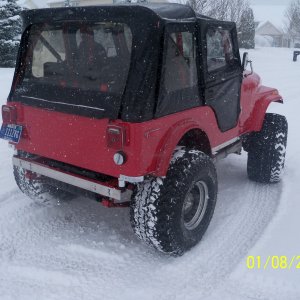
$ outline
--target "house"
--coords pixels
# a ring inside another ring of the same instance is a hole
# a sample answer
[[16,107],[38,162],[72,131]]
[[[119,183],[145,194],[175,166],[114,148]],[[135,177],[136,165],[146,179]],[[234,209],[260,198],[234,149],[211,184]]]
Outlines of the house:
[[157,3],[166,2],[166,0],[153,0],[149,1],[145,0],[137,0],[133,1],[129,0],[51,0],[47,3],[49,7],[55,7],[74,6],[85,6],[94,5],[111,4],[128,3],[133,2],[137,2],[141,3],[142,2],[146,2]]
[[255,20],[258,25],[256,28],[256,32],[255,41],[256,45],[262,47],[266,46],[281,47],[286,47],[293,46],[293,42],[291,41],[289,36],[285,29],[286,27],[286,18],[285,14],[287,7],[287,2],[278,0],[275,4],[273,0],[271,4],[264,4],[268,1],[253,0],[251,7],[253,9]]
[[298,48],[296,49],[300,48],[300,35],[296,36],[294,36],[290,37],[290,47],[294,48]]
[[260,25],[256,30],[256,38],[262,37],[267,39],[270,41],[270,45],[274,47],[288,47],[289,45],[289,41],[287,37],[284,32],[280,29],[279,29],[269,21],[268,21]]

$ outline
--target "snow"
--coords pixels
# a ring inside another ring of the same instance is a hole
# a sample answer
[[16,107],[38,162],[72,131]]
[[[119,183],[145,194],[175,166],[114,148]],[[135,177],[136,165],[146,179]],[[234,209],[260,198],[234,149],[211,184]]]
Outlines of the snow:
[[[260,256],[263,262],[270,256],[286,256],[290,259],[300,254],[299,225],[300,163],[299,118],[300,103],[298,98],[299,92],[300,62],[292,62],[292,50],[276,48],[259,48],[249,52],[255,69],[260,75],[264,84],[278,88],[285,100],[285,104],[272,104],[270,111],[286,115],[289,123],[286,169],[282,182],[278,184],[266,185],[258,184],[248,181],[246,173],[246,155],[239,156],[233,155],[218,163],[219,191],[217,206],[212,222],[201,243],[183,256],[178,258],[167,257],[143,245],[133,234],[130,226],[128,209],[122,208],[106,209],[98,203],[80,197],[68,202],[35,203],[19,192],[14,182],[11,163],[12,149],[8,149],[6,141],[0,141],[0,288],[1,300],[68,299],[147,299],[262,300],[300,300],[300,269],[296,269],[296,264],[289,270],[274,270],[269,267],[265,270],[247,269],[246,262],[247,255]],[[10,87],[13,69],[0,69],[1,88],[0,93],[0,104],[4,103]]]
[[6,5],[7,5],[7,1],[5,0],[6,1],[0,0],[0,7],[2,7]]
[[10,20],[15,21],[21,18],[20,17],[19,15],[16,15],[12,17],[7,18]]
[[255,35],[255,43],[256,47],[271,47],[273,43],[273,38],[270,36],[265,36]]

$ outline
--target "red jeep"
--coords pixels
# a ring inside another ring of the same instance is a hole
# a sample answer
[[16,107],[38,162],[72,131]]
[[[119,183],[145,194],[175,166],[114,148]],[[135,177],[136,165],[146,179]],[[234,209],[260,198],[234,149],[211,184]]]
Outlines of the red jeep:
[[2,107],[3,123],[0,136],[15,146],[16,152],[13,158],[14,173],[19,189],[33,199],[45,199],[50,196],[66,197],[72,194],[83,194],[97,199],[107,206],[130,206],[132,228],[139,238],[163,252],[178,256],[198,243],[210,223],[217,199],[217,177],[214,161],[231,153],[241,154],[242,146],[248,153],[248,177],[254,181],[267,183],[278,182],[284,165],[287,136],[287,120],[282,116],[265,112],[271,102],[283,102],[277,90],[261,85],[259,76],[245,68],[249,62],[246,53],[241,63],[235,24],[198,15],[188,6],[172,4],[154,5],[127,5],[61,8],[24,11],[22,15],[24,27],[14,78],[7,104]]

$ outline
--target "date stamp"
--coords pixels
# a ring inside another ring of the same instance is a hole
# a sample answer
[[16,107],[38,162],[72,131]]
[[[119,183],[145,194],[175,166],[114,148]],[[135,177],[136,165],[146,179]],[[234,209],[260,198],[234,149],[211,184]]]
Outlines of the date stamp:
[[284,270],[300,269],[300,255],[295,255],[291,257],[285,256],[269,256],[264,258],[260,256],[248,256],[246,260],[246,265],[248,269],[259,269],[263,270],[270,269],[279,270],[277,269]]

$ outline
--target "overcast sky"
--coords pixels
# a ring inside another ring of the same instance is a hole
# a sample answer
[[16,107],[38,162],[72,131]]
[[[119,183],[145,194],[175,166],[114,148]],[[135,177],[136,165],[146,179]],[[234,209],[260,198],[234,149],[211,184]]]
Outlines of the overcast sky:
[[267,21],[269,21],[273,24],[279,29],[283,29],[285,26],[286,20],[285,13],[286,9],[289,4],[291,0],[249,0],[254,12],[254,17],[256,22],[257,20],[261,24]]
[[250,0],[250,3],[253,5],[287,5],[289,4],[291,0]]

